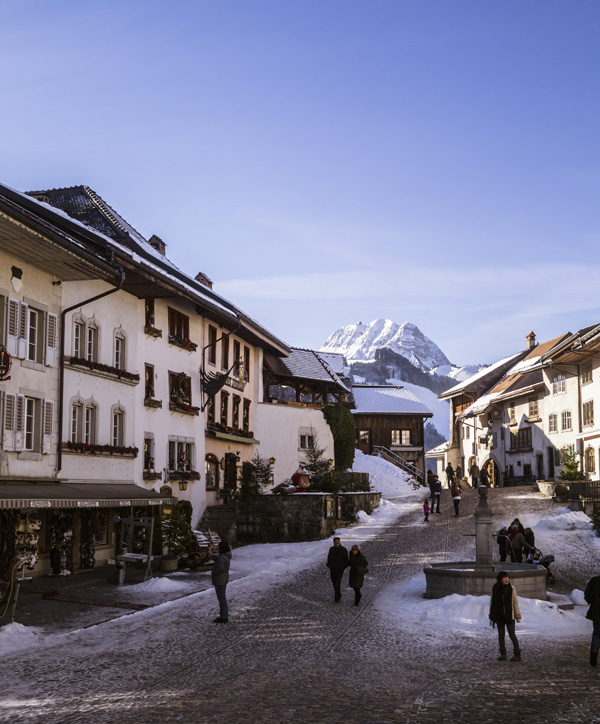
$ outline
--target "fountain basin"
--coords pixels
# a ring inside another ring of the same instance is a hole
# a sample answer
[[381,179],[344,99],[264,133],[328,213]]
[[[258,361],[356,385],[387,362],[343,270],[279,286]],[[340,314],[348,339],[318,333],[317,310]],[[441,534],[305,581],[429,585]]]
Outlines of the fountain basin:
[[425,597],[430,599],[441,598],[451,594],[468,595],[490,595],[493,586],[500,571],[505,571],[509,574],[511,583],[516,589],[519,597],[547,600],[546,583],[547,569],[541,565],[506,562],[496,562],[489,566],[479,566],[473,561],[467,562],[434,563],[425,565],[424,570],[426,578],[426,592]]

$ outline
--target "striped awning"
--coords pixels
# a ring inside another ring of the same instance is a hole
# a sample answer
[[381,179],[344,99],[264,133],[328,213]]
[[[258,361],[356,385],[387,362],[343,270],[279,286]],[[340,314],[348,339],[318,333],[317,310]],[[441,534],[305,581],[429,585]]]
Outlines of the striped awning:
[[60,482],[0,482],[0,509],[88,508],[127,507],[134,505],[153,505],[172,504],[175,500],[170,496],[165,496],[132,483],[117,483],[90,481],[80,481],[76,483]]

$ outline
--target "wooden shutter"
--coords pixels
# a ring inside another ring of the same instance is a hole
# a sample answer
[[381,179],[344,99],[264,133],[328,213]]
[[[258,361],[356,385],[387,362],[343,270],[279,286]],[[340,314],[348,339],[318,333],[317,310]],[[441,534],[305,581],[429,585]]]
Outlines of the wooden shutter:
[[3,431],[3,446],[5,451],[13,451],[15,448],[15,433],[16,411],[16,395],[12,393],[6,393],[4,401]]
[[7,331],[7,352],[12,356],[17,357],[19,348],[18,342],[19,336],[19,328],[20,310],[19,303],[16,299],[8,298]]
[[15,433],[15,439],[14,450],[22,450],[24,446],[25,428],[25,399],[24,395],[16,395]]
[[28,324],[29,320],[28,313],[28,305],[21,301],[19,304],[20,309],[19,312],[19,333],[17,357],[25,359],[27,355],[28,329]]
[[45,337],[46,341],[45,360],[45,364],[49,366],[56,366],[57,337],[58,321],[56,314],[48,313],[46,316],[46,333]]
[[42,452],[47,455],[51,450],[53,429],[54,409],[54,401],[45,400],[43,410],[43,437]]

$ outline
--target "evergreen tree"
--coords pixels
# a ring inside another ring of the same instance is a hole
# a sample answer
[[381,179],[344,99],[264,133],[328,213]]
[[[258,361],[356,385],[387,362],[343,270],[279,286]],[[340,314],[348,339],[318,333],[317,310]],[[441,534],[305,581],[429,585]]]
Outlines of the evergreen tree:
[[266,459],[261,457],[259,453],[255,452],[251,462],[244,462],[240,478],[240,495],[243,497],[250,497],[257,496],[263,493],[270,483],[272,471],[269,463]]
[[561,480],[568,481],[580,481],[586,477],[579,469],[579,465],[574,446],[564,446],[561,451],[562,465],[562,469],[559,476]]
[[334,473],[333,469],[325,457],[325,448],[319,447],[317,433],[311,429],[311,433],[307,450],[305,452],[306,458],[306,462],[305,466],[310,478],[311,488],[316,491],[323,492],[337,492],[337,477]]

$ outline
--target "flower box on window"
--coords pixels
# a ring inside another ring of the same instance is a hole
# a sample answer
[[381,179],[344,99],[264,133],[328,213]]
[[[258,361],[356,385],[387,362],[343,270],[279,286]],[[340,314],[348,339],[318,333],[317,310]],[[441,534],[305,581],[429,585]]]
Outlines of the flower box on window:
[[195,415],[199,415],[200,408],[196,406],[191,405],[187,403],[175,400],[171,400],[169,405],[169,409],[175,411],[180,412],[186,414]]
[[200,473],[196,471],[182,471],[169,471],[169,480],[200,480]]
[[157,480],[162,478],[162,474],[163,473],[152,470],[145,469],[144,471],[143,469],[143,479],[146,480],[150,480],[152,481]]
[[151,397],[146,397],[144,400],[144,404],[146,407],[157,408],[162,408],[162,401],[160,400],[155,399]]
[[73,442],[69,441],[63,446],[67,451],[79,454],[92,455],[103,455],[127,457],[137,457],[139,450],[137,447],[129,446],[117,446],[109,445],[91,444],[80,442]]
[[198,345],[186,337],[181,337],[170,333],[168,339],[169,343],[180,347],[189,351],[196,351]]
[[77,357],[70,357],[68,361],[70,365],[85,368],[91,371],[103,373],[123,381],[138,383],[140,379],[140,375],[137,373],[133,373],[113,366],[100,363]]
[[147,335],[158,338],[163,336],[162,335],[162,330],[156,328],[152,325],[147,323],[144,327],[144,333]]

